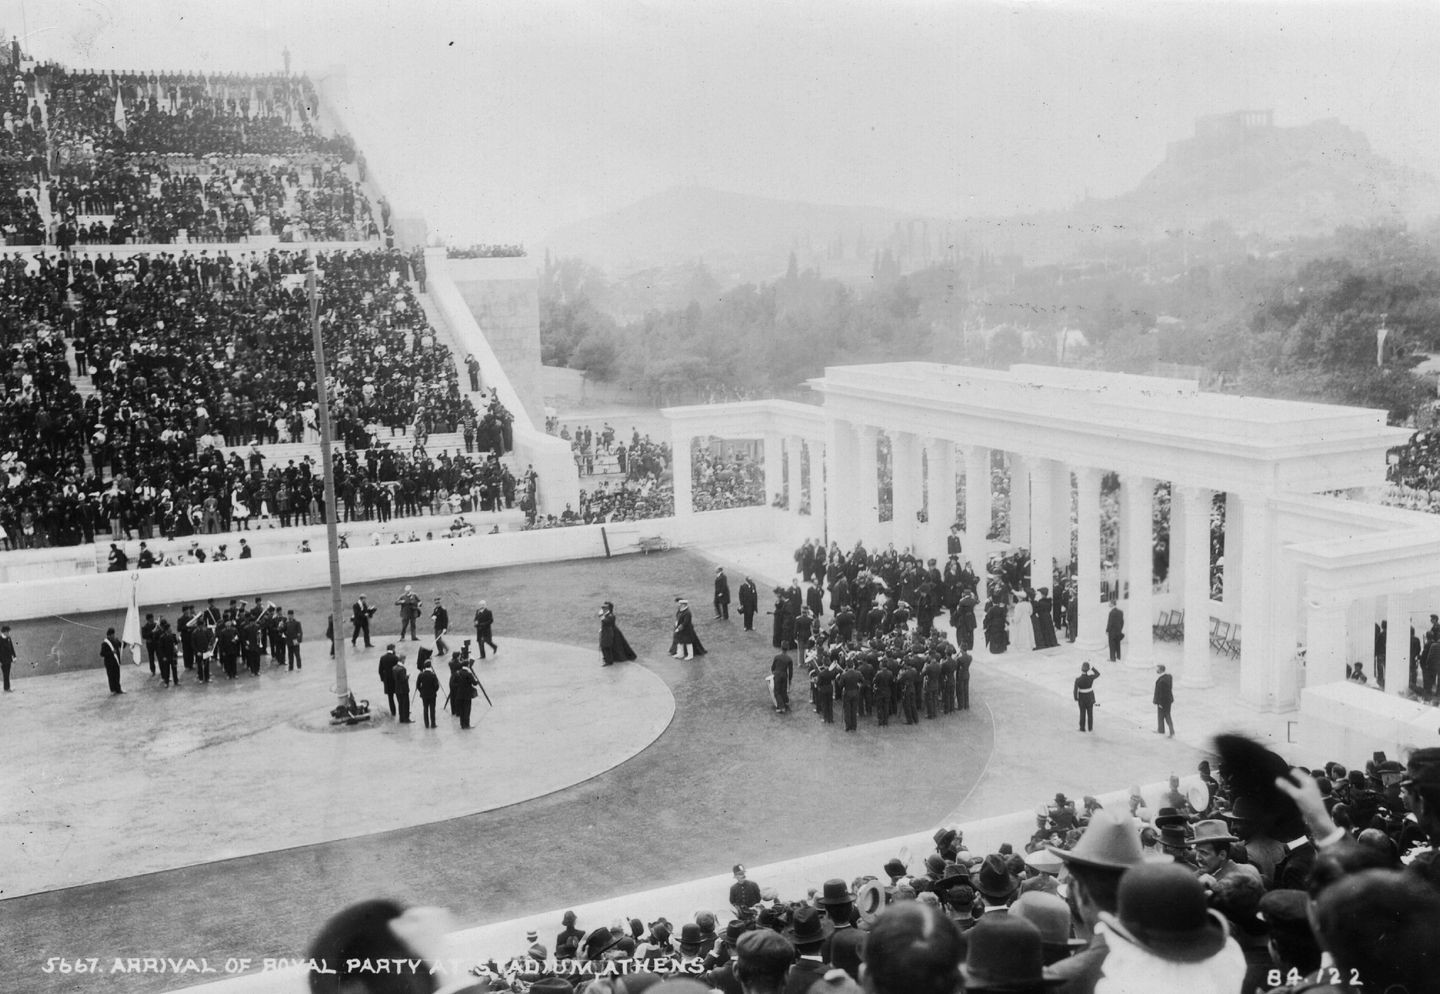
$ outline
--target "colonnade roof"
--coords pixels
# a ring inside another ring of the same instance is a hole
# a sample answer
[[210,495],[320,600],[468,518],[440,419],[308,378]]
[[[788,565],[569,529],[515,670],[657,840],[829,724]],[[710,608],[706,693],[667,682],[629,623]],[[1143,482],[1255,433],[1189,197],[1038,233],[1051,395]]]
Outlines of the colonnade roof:
[[782,400],[762,400],[663,408],[660,413],[672,424],[672,429],[695,437],[710,435],[727,438],[762,438],[766,435],[791,436],[822,444],[826,437],[826,415],[822,406]]
[[1335,405],[1205,393],[1195,381],[1023,364],[1000,370],[918,362],[828,367],[824,376],[809,383],[825,397],[826,416],[892,431],[904,431],[1058,461],[1065,464],[1170,480],[1181,485],[1250,493],[1305,493],[1371,485],[1382,482],[1387,451],[1409,438],[1406,431],[1388,427],[1384,411]]

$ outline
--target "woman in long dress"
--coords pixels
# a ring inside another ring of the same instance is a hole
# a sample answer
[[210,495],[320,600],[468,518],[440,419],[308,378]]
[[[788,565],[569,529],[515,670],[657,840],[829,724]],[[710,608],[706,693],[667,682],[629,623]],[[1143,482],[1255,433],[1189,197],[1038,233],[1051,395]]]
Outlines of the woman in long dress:
[[1020,592],[1016,595],[1018,599],[1015,605],[1013,625],[1011,630],[1013,634],[1012,641],[1017,651],[1029,652],[1036,648],[1034,633],[1032,606],[1024,592]]
[[1041,587],[1033,608],[1033,634],[1036,649],[1046,649],[1058,646],[1058,642],[1053,617],[1054,606],[1049,595],[1049,588]]
[[987,647],[992,655],[1004,654],[1009,643],[1006,606],[998,599],[991,600],[985,611],[983,626]]
[[603,666],[608,666],[617,661],[634,661],[636,657],[628,642],[616,623],[613,604],[607,601],[602,604],[599,614],[601,620],[600,645]]

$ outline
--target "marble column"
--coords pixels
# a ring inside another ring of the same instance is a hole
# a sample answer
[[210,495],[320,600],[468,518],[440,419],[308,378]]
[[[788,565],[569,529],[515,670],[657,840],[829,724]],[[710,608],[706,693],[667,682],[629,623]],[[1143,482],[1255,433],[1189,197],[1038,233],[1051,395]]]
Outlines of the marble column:
[[1022,455],[1010,454],[1010,543],[1028,549],[1032,548],[1032,520],[1031,509],[1032,489],[1030,477],[1030,461]]
[[928,459],[928,475],[929,531],[931,546],[937,559],[945,552],[949,530],[957,519],[955,444],[947,439],[931,439],[927,445]]
[[1078,503],[1077,509],[1077,595],[1079,614],[1077,641],[1082,646],[1097,650],[1107,644],[1105,629],[1109,607],[1100,597],[1102,575],[1101,562],[1100,485],[1103,475],[1099,469],[1083,467],[1075,470]]
[[[1072,481],[1072,469],[1067,463],[1055,462],[1052,482],[1054,493],[1052,511],[1055,530],[1052,537],[1052,548],[1062,576],[1067,575],[1071,561],[1072,529],[1071,507],[1074,491]],[[1060,596],[1064,591],[1054,591],[1055,596]]]
[[1246,522],[1245,517],[1247,502],[1240,494],[1227,492],[1224,497],[1225,517],[1223,529],[1223,602],[1226,616],[1233,621],[1239,622],[1246,591],[1244,557],[1247,544]]
[[921,505],[921,463],[917,436],[908,432],[891,432],[893,518],[891,532],[893,543],[900,552],[908,551],[915,543],[917,515]]
[[1409,635],[1411,595],[1407,592],[1391,592],[1386,595],[1386,622],[1385,669],[1386,675],[1385,692],[1402,697],[1408,690],[1409,675]]
[[766,432],[762,440],[766,506],[774,506],[776,497],[783,494],[784,490],[782,467],[784,463],[783,454],[781,450],[782,438],[778,433]]
[[672,470],[676,518],[684,518],[693,514],[693,494],[691,436],[687,431],[676,425],[672,430]]
[[1306,615],[1306,686],[1313,687],[1344,680],[1347,663],[1347,620],[1350,604],[1337,597],[1327,594],[1315,595],[1307,596]]
[[[827,439],[825,444],[824,477],[826,495],[825,514],[827,544],[837,543],[843,548],[851,548],[859,537],[857,532],[860,515],[858,509],[863,500],[860,494],[857,433],[854,424],[842,419],[828,419],[827,424]],[[816,462],[812,460],[811,494],[814,501],[820,481]]]
[[[1032,501],[1030,529],[1030,583],[1033,588],[1053,588],[1053,575],[1055,551],[1055,522],[1054,505],[1056,472],[1054,462],[1047,459],[1031,460],[1029,473]],[[1058,592],[1051,589],[1052,596],[1059,596]]]
[[785,444],[787,468],[787,480],[788,512],[793,515],[799,515],[802,496],[802,480],[801,457],[803,441],[797,436],[787,436]]
[[879,481],[878,450],[879,428],[861,424],[857,429],[858,491],[856,533],[849,544],[853,547],[854,541],[859,540],[864,542],[868,550],[875,552],[879,531],[879,504],[878,487]]
[[828,517],[831,500],[828,490],[825,469],[827,462],[828,442],[823,442],[806,440],[801,443],[808,453],[808,476],[804,477],[809,489],[810,517],[818,523],[814,531],[816,538],[820,538]]
[[1126,664],[1137,667],[1149,667],[1154,662],[1152,625],[1155,619],[1153,604],[1153,514],[1154,479],[1126,474],[1122,479],[1122,532],[1120,544],[1124,578],[1128,583],[1128,599],[1125,610],[1126,633],[1122,654]]
[[992,521],[992,505],[990,459],[990,449],[979,446],[967,446],[964,451],[966,480],[966,533],[965,550],[975,567],[977,574],[983,577],[988,554],[989,542],[987,537]]
[[[1238,604],[1239,612],[1231,617],[1240,625],[1241,700],[1246,706],[1269,711],[1276,707],[1277,693],[1281,683],[1278,667],[1291,665],[1288,659],[1276,658],[1276,611],[1271,600],[1277,596],[1277,577],[1274,550],[1275,516],[1265,495],[1227,494],[1224,596],[1228,607],[1232,583],[1245,594]],[[1240,510],[1238,522],[1230,517],[1231,509]],[[1232,626],[1231,637],[1236,637]]]
[[1184,635],[1182,685],[1195,688],[1209,687],[1213,684],[1209,640],[1210,625],[1209,556],[1209,521],[1212,493],[1209,489],[1194,487],[1177,488],[1179,500],[1183,507],[1184,576],[1178,578],[1181,585]]

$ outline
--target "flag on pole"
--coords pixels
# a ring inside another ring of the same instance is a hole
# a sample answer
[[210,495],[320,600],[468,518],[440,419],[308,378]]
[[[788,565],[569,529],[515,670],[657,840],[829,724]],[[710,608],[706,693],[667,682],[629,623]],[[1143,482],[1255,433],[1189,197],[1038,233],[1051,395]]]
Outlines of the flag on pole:
[[130,577],[129,602],[121,640],[123,649],[127,650],[133,663],[139,666],[140,660],[139,649],[143,642],[141,627],[138,593],[140,575],[139,571],[132,571]]
[[126,113],[122,95],[117,88],[113,117],[114,125],[124,134],[127,130]]

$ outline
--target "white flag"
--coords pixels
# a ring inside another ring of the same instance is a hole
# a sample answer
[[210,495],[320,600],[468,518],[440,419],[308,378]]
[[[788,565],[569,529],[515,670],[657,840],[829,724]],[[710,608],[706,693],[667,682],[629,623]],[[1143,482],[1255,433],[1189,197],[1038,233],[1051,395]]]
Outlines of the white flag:
[[124,134],[127,130],[126,111],[120,91],[117,88],[113,118],[115,126]]

